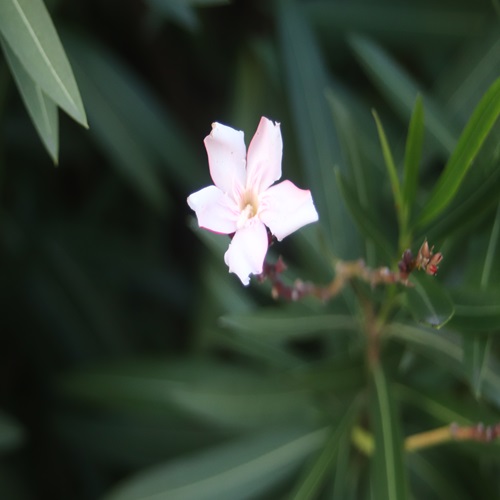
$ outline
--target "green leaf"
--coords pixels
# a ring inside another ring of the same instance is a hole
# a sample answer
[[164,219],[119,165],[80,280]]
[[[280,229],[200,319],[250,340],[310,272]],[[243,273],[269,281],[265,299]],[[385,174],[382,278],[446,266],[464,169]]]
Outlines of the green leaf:
[[400,424],[395,403],[392,398],[392,393],[390,385],[381,366],[377,364],[372,370],[373,379],[372,394],[370,403],[371,419],[375,441],[375,450],[371,461],[374,498],[382,500],[402,500],[408,497],[408,489],[404,463],[404,445],[401,433]]
[[307,179],[320,216],[320,222],[325,230],[327,241],[336,256],[346,259],[353,254],[353,245],[357,243],[354,234],[351,239],[349,217],[342,204],[333,168],[340,163],[340,153],[332,117],[326,105],[325,89],[328,85],[327,71],[316,42],[302,10],[295,0],[280,0],[277,14],[280,46],[285,72],[285,81],[291,108],[296,133],[298,150],[301,156],[304,173]]
[[269,375],[241,367],[220,364],[200,359],[186,358],[175,361],[167,360],[141,360],[104,365],[83,371],[76,371],[61,378],[58,385],[61,394],[68,398],[110,409],[132,409],[146,413],[179,411],[202,419],[208,424],[229,429],[242,429],[293,421],[302,422],[312,410],[309,392],[295,384],[294,379],[287,377],[274,377],[271,381]]
[[500,73],[500,60],[498,56],[500,45],[500,33],[495,23],[484,30],[485,24],[481,23],[483,32],[477,39],[469,39],[457,55],[445,61],[445,65],[439,73],[435,86],[440,98],[447,104],[447,108],[460,123],[465,124],[479,101]]
[[491,335],[477,335],[473,336],[467,336],[463,338],[464,360],[464,364],[472,390],[476,398],[480,397],[485,370],[487,369],[491,346]]
[[[125,179],[152,208],[162,211],[166,208],[168,202],[155,167],[156,157],[150,144],[143,136],[150,131],[151,123],[156,124],[156,120],[146,121],[151,116],[142,112],[143,106],[140,96],[129,90],[130,73],[123,70],[112,55],[103,48],[84,39],[73,37],[64,37],[68,51],[74,59],[75,69],[88,109],[92,136],[101,147],[118,173]],[[182,164],[187,170],[190,164]],[[168,135],[163,139],[168,140]]]
[[423,209],[416,224],[420,227],[427,225],[435,219],[449,204],[457,192],[468,170],[487,136],[500,114],[500,77],[494,83],[484,95],[466,126],[453,153],[447,163],[429,199]]
[[325,481],[330,475],[337,458],[339,448],[346,436],[350,436],[352,426],[357,415],[358,406],[355,402],[349,409],[338,424],[331,429],[327,438],[320,452],[313,462],[299,480],[295,489],[289,496],[290,499],[297,500],[309,500],[317,497]]
[[298,311],[285,311],[273,309],[263,310],[246,314],[234,314],[221,317],[220,322],[222,326],[253,335],[271,337],[281,340],[306,337],[320,332],[337,333],[341,331],[356,331],[359,325],[357,321],[350,316],[335,314],[312,314],[306,315]]
[[461,332],[467,332],[471,333],[495,331],[500,333],[500,290],[498,287],[485,289],[463,287],[451,291],[451,295],[454,305],[455,315],[450,323],[450,327],[454,328]]
[[75,79],[65,53],[48,12],[42,0],[1,0],[0,5],[0,32],[9,46],[36,84],[57,104],[79,123],[87,127],[86,116]]
[[452,317],[455,311],[452,300],[444,287],[431,276],[423,275],[417,276],[413,276],[411,281],[414,286],[408,289],[406,293],[406,304],[416,321],[433,327],[438,329],[444,326]]
[[395,163],[394,162],[392,153],[390,149],[384,129],[376,111],[373,109],[373,115],[376,123],[385,163],[390,181],[397,215],[400,222],[400,231],[404,230],[402,222],[404,215],[402,212],[404,209],[401,193],[400,183]]
[[[336,94],[333,89],[328,88],[326,92],[326,96],[331,108],[336,127],[344,161],[352,175],[356,191],[357,197],[361,206],[364,210],[374,210],[375,204],[370,199],[368,185],[370,181],[370,173],[368,172],[369,164],[361,158],[361,153],[362,149],[366,144],[359,141],[359,130],[346,101]],[[374,246],[372,241],[366,241],[366,260],[370,265],[374,265],[376,261],[376,257],[374,254]]]
[[377,223],[373,220],[373,216],[369,208],[364,209],[361,205],[353,190],[342,176],[337,170],[337,181],[342,197],[354,220],[359,228],[360,232],[372,240],[383,255],[386,260],[392,260],[396,250]]
[[404,168],[402,190],[402,200],[404,204],[406,217],[409,218],[414,201],[417,194],[419,166],[422,154],[423,141],[424,137],[424,111],[422,98],[419,93],[416,100],[409,127],[405,150]]
[[2,411],[0,411],[0,453],[2,454],[10,451],[20,446],[24,440],[25,436],[24,430],[17,421]]
[[454,476],[453,472],[446,470],[448,468],[443,466],[442,459],[438,459],[433,462],[426,459],[425,453],[412,453],[408,455],[408,465],[410,470],[420,482],[416,483],[421,487],[417,491],[413,491],[415,498],[467,500],[471,497],[458,482]]
[[309,432],[302,430],[285,428],[279,430],[248,436],[225,445],[210,449],[200,453],[171,461],[165,465],[157,466],[125,481],[106,496],[104,500],[135,500],[139,499],[164,500],[233,500],[237,498],[261,498],[264,493],[290,475],[305,458],[317,449],[325,439],[326,429]]
[[58,112],[56,104],[44,93],[40,86],[34,82],[8,44],[6,44],[0,35],[0,42],[8,64],[24,103],[39,135],[48,153],[56,164],[58,163],[59,137],[58,139]]
[[449,153],[455,148],[456,138],[453,125],[435,103],[422,92],[422,88],[379,46],[369,39],[357,35],[349,37],[349,43],[369,75],[380,90],[399,113],[405,122],[410,120],[415,99],[418,94],[422,94],[426,112],[426,121],[425,125],[431,137],[433,137],[444,152]]
[[[466,379],[465,369],[463,364],[464,352],[460,342],[461,340],[458,335],[449,332],[444,329],[438,332],[421,326],[417,327],[399,323],[394,323],[384,328],[384,333],[389,335],[404,342],[432,359],[441,366],[462,379]],[[491,356],[488,365],[484,370],[482,389],[484,398],[489,400],[495,404],[499,409],[500,405],[500,366]]]

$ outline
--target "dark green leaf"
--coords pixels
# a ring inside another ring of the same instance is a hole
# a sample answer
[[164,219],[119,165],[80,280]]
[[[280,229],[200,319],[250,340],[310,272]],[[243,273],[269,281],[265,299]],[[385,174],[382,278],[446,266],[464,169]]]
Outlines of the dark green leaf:
[[[320,221],[326,233],[328,243],[336,255],[342,258],[352,255],[353,245],[349,228],[349,218],[341,202],[339,191],[333,168],[340,163],[340,154],[332,118],[326,104],[325,89],[328,85],[325,65],[322,60],[320,52],[303,12],[294,0],[280,0],[278,14],[280,42],[286,75],[285,79],[294,121],[298,146],[304,171],[307,177],[320,217]],[[342,238],[336,237],[342,233]]]
[[326,440],[320,452],[309,467],[298,481],[296,488],[289,498],[295,500],[308,500],[316,498],[328,476],[329,476],[337,458],[338,450],[346,436],[350,436],[352,426],[357,414],[358,404],[353,404],[343,417],[341,421],[329,431],[329,435]]
[[18,422],[2,411],[0,411],[0,454],[3,454],[12,450],[20,446],[24,440],[25,436],[24,430]]
[[491,336],[489,335],[473,336],[467,336],[463,338],[464,360],[465,369],[468,375],[472,390],[476,398],[479,398],[481,394],[482,383],[485,371],[487,368],[489,359],[491,344]]
[[[108,156],[112,165],[153,208],[161,210],[165,208],[167,200],[154,164],[155,158],[149,145],[143,141],[143,134],[137,131],[141,126],[148,127],[148,123],[137,110],[137,102],[141,102],[141,98],[136,95],[132,98],[127,82],[130,75],[122,69],[111,54],[83,39],[65,37],[68,51],[74,59],[75,71],[79,79],[82,92],[87,103],[92,135]],[[131,109],[136,112],[132,120],[130,113]],[[126,102],[127,106],[122,105]]]
[[234,429],[276,424],[293,421],[302,421],[311,410],[310,395],[306,390],[296,387],[294,379],[283,377],[274,377],[271,381],[267,374],[206,361],[187,358],[175,362],[166,360],[154,361],[123,362],[72,373],[60,379],[59,386],[61,392],[65,397],[75,399],[105,408],[118,409],[134,408],[145,413],[156,412],[170,412],[174,409],[202,418],[205,422]]
[[416,321],[439,329],[447,323],[452,317],[454,313],[454,308],[453,303],[446,289],[433,277],[421,274],[417,277],[414,275],[411,281],[414,286],[408,289],[406,293],[406,304]]
[[256,498],[291,474],[304,459],[319,447],[326,437],[326,429],[309,432],[302,430],[285,428],[275,431],[249,436],[222,446],[194,455],[174,460],[141,473],[129,480],[125,481],[106,496],[104,500],[136,500],[140,498],[153,498],[157,500],[233,500],[237,498]]
[[[463,364],[464,354],[458,335],[455,335],[450,332],[446,332],[445,329],[438,331],[422,327],[416,327],[398,323],[394,323],[387,326],[384,331],[395,338],[403,341],[423,354],[431,358],[449,371],[465,380],[466,378],[465,369]],[[482,388],[483,396],[492,402],[498,407],[500,407],[500,366],[491,356],[488,365],[483,372],[483,381]]]
[[408,489],[404,461],[404,449],[400,426],[400,422],[395,404],[392,397],[391,387],[381,366],[377,365],[372,368],[373,381],[370,405],[371,419],[375,441],[375,449],[371,465],[372,469],[373,493],[375,499],[386,500],[402,500],[408,497]]
[[[349,167],[348,169],[352,174],[357,197],[362,208],[366,210],[373,210],[375,205],[369,196],[368,184],[370,181],[370,176],[368,171],[369,163],[361,159],[361,151],[364,144],[359,139],[359,129],[354,122],[352,114],[346,103],[335,93],[333,89],[328,89],[326,95],[332,111],[345,164]],[[366,240],[366,260],[370,265],[374,265],[376,258],[374,254],[374,242]]]
[[75,79],[65,53],[48,12],[42,0],[1,0],[0,5],[0,32],[9,46],[36,84],[56,103],[78,122],[87,127],[86,116]]
[[454,328],[462,332],[468,332],[472,333],[476,332],[500,331],[500,288],[479,289],[465,288],[461,288],[451,291],[451,296],[454,304],[455,312],[455,316],[450,323],[450,327]]
[[417,224],[421,227],[429,224],[442,212],[455,196],[466,174],[483,143],[500,114],[500,77],[490,88],[479,103],[461,135],[458,143],[446,165],[430,197],[419,216]]
[[374,220],[369,208],[365,210],[361,205],[353,190],[343,178],[339,171],[337,174],[337,181],[342,197],[346,204],[352,216],[359,228],[360,232],[372,240],[383,255],[389,261],[392,259],[396,250],[386,237],[382,230]]
[[431,99],[423,93],[419,85],[380,47],[369,39],[359,36],[352,36],[349,40],[351,46],[370,76],[389,101],[401,115],[402,119],[407,123],[410,119],[415,99],[418,94],[422,94],[427,117],[425,125],[431,136],[435,138],[443,151],[449,153],[454,149],[456,142],[456,136],[452,124],[445,115]]
[[235,314],[223,316],[220,320],[222,326],[233,329],[237,331],[248,333],[259,336],[268,336],[282,340],[305,337],[314,334],[324,332],[334,335],[339,332],[346,331],[354,331],[358,329],[358,324],[356,320],[350,316],[335,314],[315,314],[305,315],[300,312],[271,309],[267,311],[263,309],[259,312],[255,312],[247,314]]

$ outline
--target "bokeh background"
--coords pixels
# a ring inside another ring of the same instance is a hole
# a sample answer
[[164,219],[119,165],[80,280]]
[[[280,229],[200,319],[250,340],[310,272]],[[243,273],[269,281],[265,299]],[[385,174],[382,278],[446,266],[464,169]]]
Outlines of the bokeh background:
[[[305,339],[291,316],[290,323],[265,324],[272,336],[253,335],[263,328],[247,319],[257,309],[289,311],[286,304],[271,300],[269,284],[243,287],[235,275],[229,275],[221,257],[229,240],[200,231],[185,201],[189,194],[211,183],[203,141],[215,120],[245,131],[247,144],[262,115],[281,122],[284,141],[284,177],[312,191],[323,221],[281,243],[272,256],[282,254],[290,265],[290,275],[325,283],[333,276],[328,256],[365,259],[373,265],[391,264],[396,256],[364,242],[339,193],[334,167],[354,183],[359,172],[348,165],[361,165],[368,178],[363,206],[377,206],[376,215],[388,242],[397,241],[396,225],[371,108],[377,108],[399,159],[402,155],[410,114],[418,91],[424,96],[427,123],[422,180],[432,186],[476,103],[500,72],[499,3],[485,0],[374,1],[160,0],[49,0],[45,1],[75,73],[90,126],[87,131],[61,112],[58,167],[44,148],[23,105],[4,58],[0,57],[0,393],[0,499],[89,500],[103,498],[121,481],[161,463],[166,476],[188,477],[216,462],[212,450],[249,449],[234,443],[283,443],[291,424],[316,426],[343,408],[343,392],[363,384],[363,363],[358,340],[311,335],[329,328],[316,325]],[[228,498],[288,498],[296,468],[314,446],[314,438],[276,471],[274,456],[251,484],[229,493]],[[352,497],[341,496],[329,487],[322,498],[367,498],[366,484],[351,475]],[[498,175],[480,211],[490,223],[498,197]],[[477,483],[463,479],[455,498],[469,498]],[[453,473],[465,470],[481,475],[477,462],[465,458]],[[320,310],[322,305],[308,300],[289,313]],[[484,238],[486,223],[467,235],[470,245]],[[431,370],[421,377],[450,386],[450,381]],[[345,365],[322,363],[326,356],[344,354]],[[300,383],[287,385],[286,369],[294,372]],[[359,479],[366,467],[355,457]],[[445,235],[436,230],[435,243],[443,243]],[[415,479],[417,492],[429,492]],[[311,361],[315,371],[300,372]],[[150,498],[178,498],[167,493]],[[489,149],[498,155],[497,141]]]

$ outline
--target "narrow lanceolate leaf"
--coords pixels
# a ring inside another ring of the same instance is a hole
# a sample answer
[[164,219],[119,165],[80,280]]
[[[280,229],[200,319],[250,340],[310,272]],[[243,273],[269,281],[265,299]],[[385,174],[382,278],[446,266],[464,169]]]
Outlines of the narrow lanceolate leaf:
[[419,166],[421,160],[424,134],[424,111],[422,98],[419,94],[416,100],[411,119],[406,144],[404,166],[402,192],[402,197],[405,208],[406,217],[410,216],[411,209],[414,202],[417,191]]
[[0,455],[13,449],[21,445],[24,439],[24,431],[17,421],[16,421],[10,416],[5,413],[0,411]]
[[330,430],[330,433],[323,446],[320,452],[313,462],[310,467],[299,480],[296,489],[289,497],[294,500],[307,500],[316,498],[321,489],[326,478],[330,476],[332,468],[338,456],[338,450],[343,441],[346,436],[350,436],[352,426],[357,413],[358,404],[353,403],[340,422]]
[[56,103],[80,124],[87,126],[86,116],[77,86],[70,65],[48,12],[42,0],[1,0],[0,5],[0,33],[36,84]]
[[269,432],[256,434],[195,454],[173,460],[140,473],[131,479],[125,481],[104,498],[108,500],[135,500],[139,499],[160,500],[233,500],[239,498],[263,498],[264,493],[278,484],[286,477],[290,475],[305,458],[320,447],[325,438],[326,430],[322,429],[310,432],[299,429],[282,429]]
[[[405,122],[410,119],[416,95],[423,92],[420,87],[382,48],[369,39],[359,36],[353,36],[349,38],[349,42],[359,60],[374,83]],[[424,96],[424,100],[427,119],[425,124],[430,136],[437,144],[443,152],[451,153],[456,143],[456,136],[453,124],[435,102],[428,96]]]
[[58,113],[56,104],[42,91],[41,87],[34,82],[8,44],[7,45],[0,36],[0,41],[8,64],[25,105],[39,135],[45,147],[56,165],[58,161]]
[[451,327],[461,332],[473,334],[475,333],[500,332],[500,289],[497,287],[485,289],[471,288],[462,288],[451,291],[451,296],[453,300],[455,311],[455,315],[450,323]]
[[422,227],[433,221],[448,205],[457,193],[468,170],[486,138],[500,114],[500,78],[498,78],[489,89],[479,103],[461,135],[458,143],[435,187],[418,220],[418,226]]
[[375,449],[371,465],[372,471],[373,499],[378,500],[403,500],[407,498],[408,489],[404,463],[404,455],[403,440],[401,435],[400,424],[395,404],[393,400],[390,385],[381,367],[378,363],[372,370],[373,379],[371,405],[371,419],[375,441]]
[[447,323],[452,317],[455,311],[453,303],[448,293],[444,287],[432,277],[424,275],[412,278],[413,287],[407,290],[406,299],[406,303],[408,308],[417,322],[439,329]]
[[464,362],[470,384],[475,397],[479,398],[481,394],[482,384],[485,372],[487,368],[491,346],[491,335],[477,335],[463,338]]
[[[461,336],[445,330],[438,331],[420,326],[412,326],[400,323],[393,323],[384,329],[384,333],[403,342],[409,347],[430,358],[454,374],[465,379],[465,371],[463,362],[464,354]],[[481,388],[483,397],[495,404],[498,409],[500,405],[500,365],[491,356],[483,371]]]
[[[84,38],[76,37],[65,37],[65,44],[74,61],[75,72],[78,77],[81,89],[86,101],[91,125],[91,135],[101,147],[118,174],[123,177],[152,208],[162,211],[167,207],[168,200],[155,167],[156,156],[151,142],[147,142],[143,132],[138,131],[140,124],[145,129],[149,128],[149,124],[145,124],[143,110],[136,105],[140,99],[132,92],[126,90],[129,73],[122,71],[112,54],[98,45],[94,45]],[[124,108],[133,108],[135,113],[134,117]],[[119,95],[123,99],[116,99]],[[122,97],[129,96],[128,100]],[[150,137],[155,133],[151,132]]]
[[[349,217],[341,201],[333,168],[340,163],[340,153],[332,117],[326,104],[325,90],[328,85],[327,71],[311,29],[299,3],[294,0],[280,0],[278,13],[280,49],[286,76],[285,81],[297,135],[297,145],[307,179],[312,192],[329,245],[336,255],[345,259],[354,254],[353,245],[358,243],[355,238],[348,238],[352,234],[350,230]],[[338,238],[337,234],[343,234],[343,238]]]
[[382,149],[384,160],[390,180],[392,190],[398,219],[401,219],[401,215],[403,208],[401,193],[400,183],[393,157],[383,126],[379,117],[375,110],[373,110],[373,114],[376,124]]
[[395,252],[395,248],[390,242],[379,225],[374,219],[371,212],[367,209],[363,208],[353,190],[338,171],[337,176],[340,193],[345,203],[362,234],[366,236],[374,242],[380,252],[384,254],[385,258],[389,260],[393,258]]

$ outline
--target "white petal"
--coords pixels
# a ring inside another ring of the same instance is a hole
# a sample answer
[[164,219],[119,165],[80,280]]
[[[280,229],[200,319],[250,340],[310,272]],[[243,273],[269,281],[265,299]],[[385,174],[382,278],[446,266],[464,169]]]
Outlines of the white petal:
[[314,222],[318,220],[318,214],[314,206],[310,191],[308,190],[302,190],[289,181],[284,181],[269,188],[266,192],[262,194],[259,204],[260,209],[259,216],[260,220],[266,224],[274,235],[280,240],[306,224]]
[[228,250],[225,254],[225,263],[229,266],[229,271],[235,273],[240,279],[244,285],[249,285],[249,275],[262,273],[264,261],[268,247],[268,242],[267,231],[264,225],[258,221],[255,222],[237,231],[232,240]]
[[279,123],[275,123],[264,117],[262,117],[256,132],[252,140],[248,149],[247,162],[247,189],[253,189],[256,194],[263,192],[277,180],[281,177],[281,166],[283,145]]
[[246,162],[246,150],[243,132],[218,123],[213,123],[211,133],[205,138],[204,142],[207,152],[211,177],[215,185],[225,193],[232,195],[234,191],[241,192],[245,186],[246,172],[245,168]]
[[236,231],[236,223],[239,216],[239,212],[232,199],[215,186],[209,186],[189,196],[187,200],[188,204],[196,213],[199,226],[212,231],[224,234],[229,234]]

